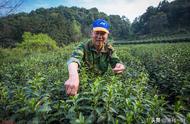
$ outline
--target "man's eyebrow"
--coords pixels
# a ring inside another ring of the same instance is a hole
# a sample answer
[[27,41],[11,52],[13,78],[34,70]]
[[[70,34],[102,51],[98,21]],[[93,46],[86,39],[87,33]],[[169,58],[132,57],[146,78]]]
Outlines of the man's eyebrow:
[[105,33],[107,32],[101,31],[96,31],[99,33]]

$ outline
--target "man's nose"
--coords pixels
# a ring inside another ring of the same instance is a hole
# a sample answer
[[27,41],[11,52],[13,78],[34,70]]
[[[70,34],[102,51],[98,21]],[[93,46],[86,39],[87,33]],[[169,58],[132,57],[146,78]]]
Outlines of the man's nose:
[[97,38],[100,39],[103,37],[101,34],[97,34]]

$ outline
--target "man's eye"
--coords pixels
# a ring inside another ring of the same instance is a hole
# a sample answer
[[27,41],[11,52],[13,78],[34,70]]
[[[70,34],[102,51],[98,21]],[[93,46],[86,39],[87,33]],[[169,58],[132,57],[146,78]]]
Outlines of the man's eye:
[[99,35],[101,35],[102,36],[106,34],[103,32],[97,32],[94,34]]

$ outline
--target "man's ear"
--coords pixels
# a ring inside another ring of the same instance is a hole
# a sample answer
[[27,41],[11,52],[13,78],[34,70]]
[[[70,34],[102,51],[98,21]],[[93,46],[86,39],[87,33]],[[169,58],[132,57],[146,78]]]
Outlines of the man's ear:
[[90,34],[92,35],[93,34],[93,30],[91,30]]
[[91,30],[91,36],[92,38],[95,34],[95,31]]
[[89,35],[92,36],[93,34],[93,30],[91,30]]

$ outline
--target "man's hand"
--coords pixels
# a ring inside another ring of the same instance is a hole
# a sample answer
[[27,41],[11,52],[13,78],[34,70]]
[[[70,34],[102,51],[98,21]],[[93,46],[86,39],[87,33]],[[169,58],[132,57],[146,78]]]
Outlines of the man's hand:
[[119,63],[117,63],[115,67],[115,68],[112,69],[114,73],[120,74],[121,73],[125,70],[125,66],[123,64]]
[[77,77],[75,78],[69,78],[65,83],[65,87],[67,95],[71,96],[75,96],[77,93],[79,85],[79,78]]
[[77,93],[79,86],[79,77],[77,69],[78,71],[78,64],[74,62],[73,62],[69,64],[68,67],[69,74],[69,78],[65,83],[65,87],[67,95],[71,96],[75,96]]

